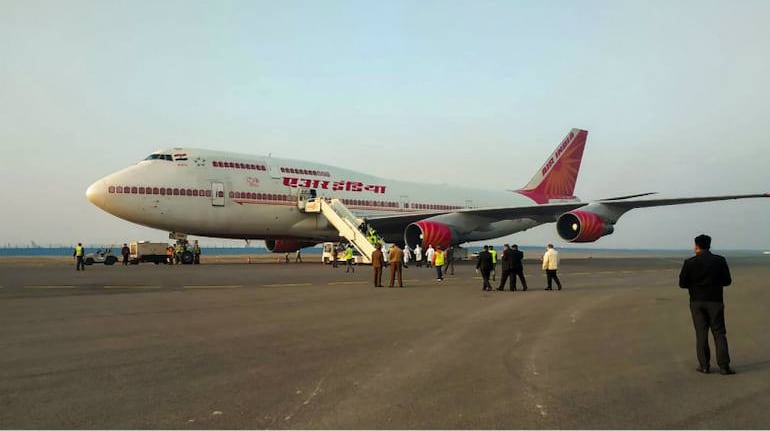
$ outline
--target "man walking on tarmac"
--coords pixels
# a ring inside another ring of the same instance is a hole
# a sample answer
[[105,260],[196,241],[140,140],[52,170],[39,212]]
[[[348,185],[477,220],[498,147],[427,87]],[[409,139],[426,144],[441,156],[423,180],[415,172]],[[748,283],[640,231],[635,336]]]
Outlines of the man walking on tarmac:
[[73,252],[73,256],[76,260],[76,271],[85,270],[85,265],[84,260],[85,250],[81,243],[78,243]]
[[450,245],[447,250],[445,254],[446,255],[445,262],[446,260],[444,271],[445,274],[454,275],[454,246]]
[[[504,249],[500,258],[501,262],[501,281],[497,289],[499,291],[503,291],[505,287],[506,282],[511,275],[512,271],[513,261],[513,253],[508,244],[504,244]],[[512,291],[516,290],[514,284],[515,276],[512,276],[510,282],[510,290]]]
[[476,267],[477,272],[481,273],[483,281],[483,290],[488,291],[493,290],[489,281],[490,273],[492,269],[492,258],[488,246],[484,246],[483,251],[480,252],[478,256],[478,261]]
[[556,282],[558,290],[562,290],[562,286],[558,277],[557,272],[559,264],[559,253],[554,248],[553,244],[548,244],[546,253],[544,254],[543,259],[542,267],[545,271],[547,276],[547,286],[545,290],[549,291],[552,290],[552,281]]
[[389,251],[390,275],[390,280],[389,287],[394,287],[395,278],[397,276],[399,287],[403,287],[402,275],[402,271],[403,251],[399,248],[397,244],[393,244]]
[[516,277],[518,276],[523,286],[522,291],[527,291],[527,285],[525,277],[523,271],[523,252],[519,251],[518,247],[515,243],[512,247],[513,264],[511,270],[511,275],[513,283],[513,290],[516,291]]
[[123,265],[126,266],[128,265],[129,261],[130,249],[125,242],[121,250],[122,260]]
[[383,253],[381,249],[382,247],[381,243],[376,243],[374,252],[372,254],[372,261],[373,275],[374,287],[383,287],[381,283],[382,281],[382,275],[384,259]]
[[680,272],[679,281],[680,288],[688,289],[690,298],[690,308],[696,334],[696,350],[699,366],[696,371],[705,374],[710,373],[710,352],[708,338],[709,328],[712,333],[716,350],[717,362],[721,375],[731,375],[736,373],[730,367],[730,359],[727,340],[724,313],[723,288],[730,285],[732,281],[728,265],[724,257],[710,253],[711,237],[707,235],[699,235],[694,240],[694,250],[696,255],[686,260]]

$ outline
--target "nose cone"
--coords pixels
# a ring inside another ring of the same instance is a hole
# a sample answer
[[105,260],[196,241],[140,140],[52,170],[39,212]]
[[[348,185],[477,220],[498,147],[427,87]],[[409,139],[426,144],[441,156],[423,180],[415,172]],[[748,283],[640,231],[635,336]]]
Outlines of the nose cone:
[[87,199],[93,204],[102,209],[105,209],[105,205],[107,193],[107,188],[103,180],[99,180],[89,186],[86,192]]

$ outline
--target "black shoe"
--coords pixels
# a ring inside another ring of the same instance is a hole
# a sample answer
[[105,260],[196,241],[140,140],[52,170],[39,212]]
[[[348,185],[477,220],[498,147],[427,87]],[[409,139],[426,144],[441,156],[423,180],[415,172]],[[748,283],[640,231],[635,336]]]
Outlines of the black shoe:
[[546,288],[543,290],[550,291],[554,289],[551,288]]
[[516,290],[518,289],[515,288],[511,289],[511,291],[518,291]]
[[556,290],[561,291],[562,289],[562,287],[558,287],[558,289]]
[[710,372],[710,367],[706,366],[707,367],[699,367],[695,369],[698,372],[704,374],[709,374]]
[[525,287],[521,290],[523,291],[527,291],[527,287]]
[[504,289],[502,288],[498,288],[495,290],[500,291],[504,291]]
[[723,375],[733,375],[737,373],[732,369],[728,367],[724,368],[720,368],[720,374]]

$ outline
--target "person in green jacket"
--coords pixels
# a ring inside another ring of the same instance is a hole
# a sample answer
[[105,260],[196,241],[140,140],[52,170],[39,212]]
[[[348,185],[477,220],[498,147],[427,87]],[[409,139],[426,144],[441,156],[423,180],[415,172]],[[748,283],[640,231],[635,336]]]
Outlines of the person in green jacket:
[[348,244],[346,249],[345,252],[345,259],[347,264],[346,273],[349,272],[355,272],[355,268],[353,265],[354,260],[353,253],[353,248],[351,244]]
[[497,258],[497,254],[496,250],[494,250],[493,246],[489,245],[489,252],[492,257],[492,272],[491,270],[492,276],[492,281],[496,280],[496,272]]

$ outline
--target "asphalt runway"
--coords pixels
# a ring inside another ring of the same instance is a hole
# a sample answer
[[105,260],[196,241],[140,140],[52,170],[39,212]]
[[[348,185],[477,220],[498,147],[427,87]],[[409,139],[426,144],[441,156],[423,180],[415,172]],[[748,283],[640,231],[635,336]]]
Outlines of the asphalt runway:
[[0,428],[92,429],[179,428],[492,428],[727,428],[770,428],[770,312],[770,256],[730,258],[734,281],[726,294],[728,335],[736,376],[702,375],[695,372],[694,337],[686,292],[676,287],[681,258],[563,260],[560,272],[565,291],[543,292],[545,280],[535,262],[527,265],[530,292],[483,292],[471,265],[462,265],[444,282],[435,282],[433,271],[412,266],[404,272],[407,289],[370,288],[370,267],[360,267],[354,275],[317,264],[231,264],[188,266],[94,266],[81,273],[64,264],[0,264]]

